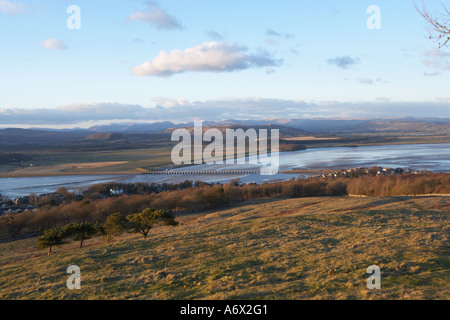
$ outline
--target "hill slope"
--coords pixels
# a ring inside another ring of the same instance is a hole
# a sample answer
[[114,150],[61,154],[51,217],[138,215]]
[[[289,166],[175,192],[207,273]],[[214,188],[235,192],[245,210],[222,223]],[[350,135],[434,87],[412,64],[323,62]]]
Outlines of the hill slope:
[[[339,198],[322,197],[247,202],[237,207],[215,212],[183,215],[176,218],[183,224],[177,227],[161,227],[153,230],[147,239],[134,235],[125,235],[112,244],[105,244],[102,238],[90,240],[83,249],[77,249],[78,243],[67,244],[50,256],[35,248],[35,238],[0,245],[0,299],[410,299],[449,299],[449,222],[448,197],[430,197],[414,199],[408,197]],[[381,269],[381,290],[370,291],[366,286],[367,277],[366,270],[369,265],[378,265]],[[81,268],[81,291],[66,289],[67,267],[75,264]]]

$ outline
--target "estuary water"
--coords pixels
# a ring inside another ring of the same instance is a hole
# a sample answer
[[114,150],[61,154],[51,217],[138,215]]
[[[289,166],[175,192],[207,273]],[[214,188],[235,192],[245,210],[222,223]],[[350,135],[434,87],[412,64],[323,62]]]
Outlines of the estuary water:
[[[367,167],[376,166],[398,168],[407,168],[421,170],[425,169],[435,172],[450,172],[450,144],[421,144],[399,145],[319,148],[290,152],[282,152],[279,156],[280,169],[307,169],[311,170],[330,169],[347,169],[357,167]],[[117,182],[130,183],[138,182],[175,183],[190,180],[209,182],[226,182],[236,178],[245,183],[253,182],[260,183],[267,181],[276,181],[287,180],[293,177],[298,177],[298,174],[279,174],[270,176],[254,175],[218,176],[197,174],[190,176],[114,175],[97,175],[57,176],[14,178],[0,178],[0,194],[13,199],[19,196],[28,195],[32,193],[39,195],[56,191],[60,187],[65,187],[69,190],[80,190],[97,183]],[[196,171],[209,170],[220,170],[221,166],[200,165],[188,168]],[[234,165],[226,169],[246,169],[246,165]]]

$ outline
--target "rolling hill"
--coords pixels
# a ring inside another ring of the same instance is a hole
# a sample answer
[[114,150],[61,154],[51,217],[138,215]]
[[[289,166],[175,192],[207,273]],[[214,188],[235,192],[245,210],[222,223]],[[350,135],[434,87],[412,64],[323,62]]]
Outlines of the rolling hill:
[[[449,232],[448,197],[427,197],[416,199],[409,197],[377,197],[359,198],[337,197],[281,199],[247,201],[228,209],[179,215],[177,219],[181,224],[176,227],[163,226],[153,229],[146,240],[141,235],[125,234],[109,244],[102,238],[89,239],[81,250],[77,243],[65,244],[48,257],[46,251],[37,249],[36,238],[32,238],[0,244],[0,299],[108,299],[154,299],[161,300],[210,299],[214,300],[317,299],[352,299],[445,300],[450,298],[449,284]],[[68,277],[66,270],[72,264],[81,268],[81,290],[67,290],[66,283]],[[381,268],[381,290],[367,289],[367,266],[376,265]]]

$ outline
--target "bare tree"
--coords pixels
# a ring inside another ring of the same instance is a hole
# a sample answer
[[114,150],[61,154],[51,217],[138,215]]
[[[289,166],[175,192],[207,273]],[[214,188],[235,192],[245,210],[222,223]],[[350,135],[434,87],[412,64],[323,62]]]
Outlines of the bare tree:
[[450,43],[450,12],[442,2],[441,3],[444,9],[445,13],[441,13],[438,15],[434,15],[429,12],[425,5],[425,1],[422,0],[422,11],[416,7],[417,10],[428,23],[429,27],[429,38],[433,40],[437,41],[439,48],[443,48]]

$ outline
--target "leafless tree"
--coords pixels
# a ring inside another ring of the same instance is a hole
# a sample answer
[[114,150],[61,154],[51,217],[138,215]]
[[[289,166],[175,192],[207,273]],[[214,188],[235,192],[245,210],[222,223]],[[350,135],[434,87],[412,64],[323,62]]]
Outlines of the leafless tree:
[[442,2],[441,3],[443,7],[445,12],[434,15],[430,13],[425,5],[425,1],[422,0],[422,9],[416,8],[417,10],[428,23],[429,29],[429,38],[433,40],[437,41],[439,48],[442,48],[449,44],[450,44],[450,12]]

